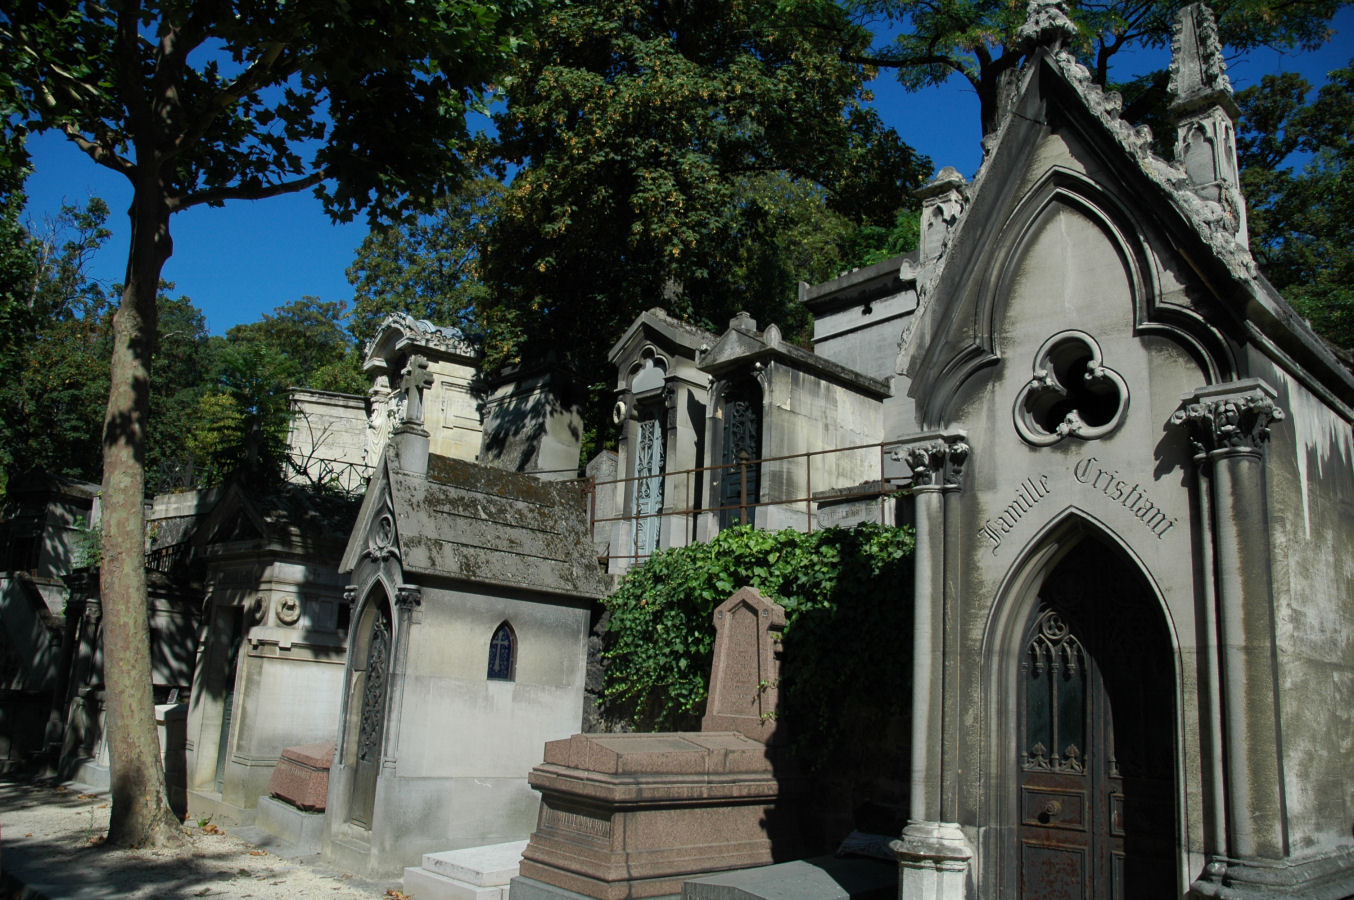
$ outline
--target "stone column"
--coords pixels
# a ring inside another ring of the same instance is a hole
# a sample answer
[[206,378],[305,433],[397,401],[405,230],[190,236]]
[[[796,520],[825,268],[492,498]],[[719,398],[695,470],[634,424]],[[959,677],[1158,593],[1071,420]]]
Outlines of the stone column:
[[900,897],[913,898],[964,898],[971,850],[958,824],[943,821],[942,785],[945,781],[943,749],[953,753],[952,741],[945,741],[946,621],[953,616],[954,586],[951,569],[954,558],[946,538],[947,534],[947,495],[958,492],[962,485],[962,470],[970,451],[961,434],[930,434],[906,441],[893,452],[893,459],[905,462],[913,474],[912,490],[915,498],[914,607],[911,762],[909,823],[894,846],[900,860]]
[[389,679],[386,702],[385,747],[382,763],[383,771],[393,770],[398,753],[403,707],[403,695],[407,672],[411,626],[422,622],[422,592],[420,586],[409,584],[401,584],[396,587],[394,612],[396,619],[392,644]]
[[[1249,861],[1282,859],[1286,854],[1284,794],[1277,697],[1277,665],[1263,449],[1272,423],[1284,419],[1272,388],[1255,378],[1200,390],[1172,417],[1172,424],[1187,427],[1198,458],[1208,469],[1212,496],[1200,505],[1205,510],[1211,506],[1219,672],[1222,716],[1228,880]],[[1219,876],[1218,866],[1210,865],[1210,875]]]

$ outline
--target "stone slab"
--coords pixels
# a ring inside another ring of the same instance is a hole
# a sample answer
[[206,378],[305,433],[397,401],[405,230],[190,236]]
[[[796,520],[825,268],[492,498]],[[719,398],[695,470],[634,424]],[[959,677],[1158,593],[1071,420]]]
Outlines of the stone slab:
[[[510,900],[594,900],[590,896],[524,876],[519,876],[511,881],[509,894]],[[681,894],[669,894],[650,897],[648,900],[680,900]]]
[[861,858],[839,858],[828,856],[724,873],[685,881],[682,890],[682,900],[890,900],[897,896],[897,865],[880,860]]
[[443,877],[462,881],[479,886],[505,886],[518,872],[522,854],[528,842],[522,840],[491,845],[425,854],[422,863],[423,869]]
[[335,746],[334,741],[285,748],[268,783],[267,790],[269,794],[302,810],[322,812],[325,808],[328,790],[329,772]]
[[614,734],[577,734],[567,739],[546,743],[544,758],[546,764],[606,775],[638,775],[642,774],[691,775],[772,774],[773,768],[765,746],[738,733],[700,733]]
[[324,831],[324,812],[307,812],[271,797],[259,797],[254,826],[292,845],[297,855],[307,855],[318,854],[322,847]]
[[403,886],[404,893],[418,900],[508,900],[508,884],[492,886],[475,885],[455,878],[449,878],[423,868],[411,868],[404,869]]

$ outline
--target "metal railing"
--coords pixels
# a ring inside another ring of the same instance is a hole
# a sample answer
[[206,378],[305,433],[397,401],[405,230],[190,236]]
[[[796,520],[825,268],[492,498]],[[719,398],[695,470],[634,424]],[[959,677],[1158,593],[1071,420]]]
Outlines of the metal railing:
[[[805,531],[814,532],[822,505],[834,501],[877,504],[879,521],[888,524],[889,499],[912,477],[901,468],[898,474],[888,473],[889,450],[902,442],[888,441],[769,457],[613,479],[588,482],[590,531],[595,543],[619,524],[631,524],[622,547],[610,546],[602,558],[609,565],[612,560],[627,560],[629,565],[637,564],[652,554],[636,548],[633,536],[639,523],[652,518],[672,523],[657,549],[684,545],[711,538],[720,530],[724,512],[737,513],[737,523],[758,524],[758,510],[774,508],[794,512],[785,520],[802,520]],[[847,453],[871,454],[875,463],[872,475],[853,484],[841,484],[820,472],[818,480],[814,478],[814,463],[818,460]],[[625,508],[633,502],[636,482],[661,478],[664,485],[664,509],[643,514]],[[803,491],[789,496],[775,496],[775,486],[791,480],[789,467],[802,461]],[[717,482],[731,476],[740,480],[736,503],[714,503]],[[619,508],[614,515],[599,514],[599,492],[616,491]],[[748,498],[749,475],[754,470],[758,496]],[[678,503],[671,500],[673,486],[680,487]],[[680,524],[680,535],[674,535],[673,528]],[[824,485],[815,495],[815,483]]]

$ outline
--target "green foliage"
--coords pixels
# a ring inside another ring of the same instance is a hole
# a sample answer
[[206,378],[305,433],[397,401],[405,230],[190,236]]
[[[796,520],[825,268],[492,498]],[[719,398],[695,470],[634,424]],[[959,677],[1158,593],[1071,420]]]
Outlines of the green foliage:
[[83,207],[68,206],[33,234],[19,221],[25,201],[21,190],[22,171],[2,170],[12,180],[8,192],[0,196],[0,367],[7,375],[0,389],[0,462],[5,482],[22,471],[39,469],[86,480],[97,480],[99,469],[99,437],[108,387],[108,356],[111,338],[109,309],[105,289],[87,276],[88,260],[107,237],[107,206],[96,197]]
[[[607,601],[605,706],[613,714],[631,714],[639,728],[658,729],[697,728],[707,693],[714,635],[713,610],[740,587],[752,586],[785,608],[787,616],[781,686],[781,715],[806,761],[822,760],[835,744],[834,711],[864,685],[905,684],[912,608],[906,592],[908,559],[915,543],[910,529],[865,524],[851,529],[830,528],[806,534],[790,530],[772,533],[743,525],[722,531],[712,541],[659,552],[629,573]],[[901,691],[890,703],[907,706]],[[901,661],[902,671],[889,671]]]
[[481,278],[480,248],[488,228],[495,215],[503,187],[497,180],[483,177],[468,181],[460,191],[443,198],[414,219],[373,229],[358,250],[356,258],[346,274],[356,290],[350,330],[359,343],[372,339],[381,320],[390,313],[401,311],[441,326],[452,325],[471,335],[482,332],[481,319],[492,317],[490,292]]
[[[679,318],[722,331],[732,314],[745,309],[763,323],[777,322],[790,334],[797,324],[796,282],[834,275],[849,262],[844,246],[853,228],[863,224],[890,225],[899,204],[930,169],[864,106],[864,67],[841,59],[843,34],[860,50],[868,37],[827,0],[668,3],[657,0],[603,0],[551,8],[504,86],[506,106],[495,118],[503,161],[519,167],[490,229],[484,259],[486,280],[494,291],[493,320],[479,323],[491,338],[486,355],[489,366],[548,349],[567,350],[578,372],[604,371],[609,343],[644,309],[660,305]],[[609,400],[592,411],[591,425],[604,422]]]
[[96,568],[100,565],[102,557],[102,536],[101,529],[97,526],[91,526],[85,518],[82,516],[77,518],[74,527],[73,549],[74,553],[73,564],[74,568]]
[[1264,77],[1260,83],[1237,94],[1243,115],[1238,137],[1238,153],[1242,168],[1242,189],[1248,201],[1251,248],[1267,277],[1323,337],[1344,348],[1354,348],[1354,146],[1348,126],[1354,119],[1354,61],[1349,65],[1330,74],[1328,83],[1308,102],[1312,86],[1294,73]]
[[341,324],[348,314],[345,302],[339,301],[323,301],[313,295],[304,297],[278,307],[261,318],[258,322],[236,325],[227,332],[227,338],[233,343],[257,344],[269,348],[286,359],[287,370],[278,374],[295,386],[309,387],[316,372],[341,365],[352,349],[352,341]]
[[[993,131],[999,122],[998,90],[1003,74],[1017,68],[1025,55],[1016,35],[1026,16],[1026,3],[1002,0],[847,0],[846,5],[859,17],[882,19],[895,26],[896,38],[862,56],[873,64],[896,69],[901,83],[910,90],[940,83],[957,73],[968,80],[979,96],[984,135]],[[1174,16],[1182,4],[1170,0],[1090,0],[1067,5],[1067,14],[1079,27],[1080,41],[1074,48],[1098,84],[1109,84],[1111,62],[1122,51],[1138,47],[1164,47],[1170,44]],[[1269,0],[1214,0],[1209,4],[1217,16],[1220,37],[1226,49],[1236,52],[1261,46],[1312,49],[1329,38],[1329,21],[1342,4],[1339,0],[1297,0],[1288,3]],[[1125,118],[1138,123],[1138,111],[1159,108],[1164,97],[1165,74],[1137,72],[1120,79],[1128,83],[1136,76],[1147,78],[1133,87]]]

